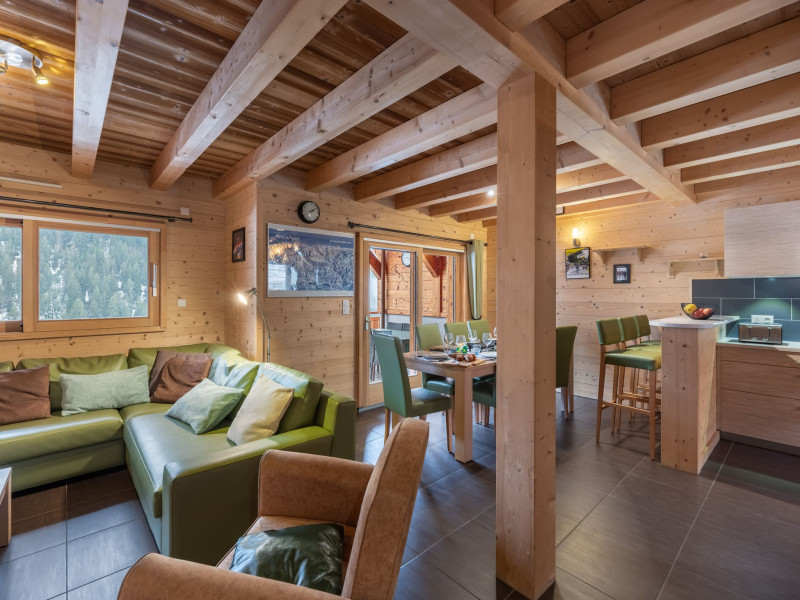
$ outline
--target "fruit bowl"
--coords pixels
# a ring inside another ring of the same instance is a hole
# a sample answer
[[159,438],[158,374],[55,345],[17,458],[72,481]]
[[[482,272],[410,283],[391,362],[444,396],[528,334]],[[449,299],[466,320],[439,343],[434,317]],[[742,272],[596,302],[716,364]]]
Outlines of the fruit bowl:
[[693,303],[682,303],[681,307],[683,314],[695,320],[704,320],[709,318],[717,311],[717,305],[713,304],[702,304],[698,305]]

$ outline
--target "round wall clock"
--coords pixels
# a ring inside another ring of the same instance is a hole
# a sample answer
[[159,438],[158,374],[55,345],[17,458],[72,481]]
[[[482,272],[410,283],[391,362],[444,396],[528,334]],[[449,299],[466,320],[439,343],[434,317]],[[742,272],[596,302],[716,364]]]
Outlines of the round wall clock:
[[298,207],[298,217],[304,222],[309,224],[314,223],[320,218],[320,208],[314,201],[303,201]]
[[411,263],[411,253],[409,252],[403,252],[401,256],[401,260],[403,265],[407,267],[409,267]]

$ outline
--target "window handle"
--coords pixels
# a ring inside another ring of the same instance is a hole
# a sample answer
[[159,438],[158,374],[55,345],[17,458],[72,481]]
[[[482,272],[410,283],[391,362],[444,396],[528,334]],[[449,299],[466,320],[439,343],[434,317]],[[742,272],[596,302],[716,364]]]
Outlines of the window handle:
[[157,298],[158,294],[158,265],[152,262],[152,281],[151,285],[152,291],[152,296]]

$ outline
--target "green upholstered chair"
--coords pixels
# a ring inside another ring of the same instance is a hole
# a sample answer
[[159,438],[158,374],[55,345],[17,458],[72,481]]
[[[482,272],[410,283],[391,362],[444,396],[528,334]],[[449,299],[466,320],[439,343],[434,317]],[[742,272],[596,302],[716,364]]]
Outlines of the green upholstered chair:
[[470,332],[480,340],[484,333],[490,333],[490,328],[488,320],[480,319],[482,320],[472,320],[467,322],[467,325]]
[[651,339],[651,329],[647,315],[637,315],[634,317],[637,327],[639,340],[639,344],[644,345],[655,345],[660,346],[662,341]]
[[[603,319],[596,322],[600,348],[600,368],[598,388],[598,402],[596,432],[596,441],[599,441],[603,409],[612,407],[612,432],[617,426],[617,410],[648,415],[650,423],[650,459],[655,460],[655,421],[657,405],[657,373],[661,366],[661,346],[640,346],[626,347],[626,336],[625,329],[629,329],[621,319]],[[634,391],[624,392],[624,380],[626,368],[643,370],[649,372],[648,393],[640,394]],[[607,364],[613,366],[613,389],[611,402],[604,399],[605,376]],[[646,408],[640,407],[639,403],[647,404]],[[608,350],[609,345],[614,349]]]
[[[420,350],[429,350],[433,347],[442,345],[441,333],[438,324],[427,324],[415,326],[417,346]],[[449,396],[453,397],[455,393],[455,385],[453,380],[444,376],[422,373],[422,379],[423,387],[429,390],[445,394]]]
[[444,327],[447,333],[452,333],[454,336],[463,335],[468,338],[469,334],[469,330],[466,322],[453,322],[451,323],[445,323]]
[[[476,381],[473,386],[473,403],[479,405],[486,407],[486,424],[488,424],[489,418],[489,409],[497,409],[496,408],[496,384],[495,380],[487,380],[483,381]],[[497,421],[497,414],[495,410],[495,426]]]
[[562,402],[565,419],[569,419],[569,414],[574,411],[574,394],[572,373],[573,371],[573,352],[574,344],[577,332],[577,326],[563,326],[556,328],[556,387],[559,388]]
[[447,411],[446,423],[448,451],[452,450],[451,414],[453,402],[450,396],[421,387],[411,389],[400,339],[396,337],[376,334],[373,339],[380,364],[382,379],[386,421],[385,430],[385,439],[388,438],[392,413],[402,418],[411,417],[425,418],[429,414],[442,411]]

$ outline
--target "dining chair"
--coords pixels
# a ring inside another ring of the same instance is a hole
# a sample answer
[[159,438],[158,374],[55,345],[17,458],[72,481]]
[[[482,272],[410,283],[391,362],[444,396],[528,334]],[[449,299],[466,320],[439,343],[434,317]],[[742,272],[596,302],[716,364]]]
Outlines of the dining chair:
[[[417,345],[418,349],[423,350],[430,350],[431,348],[443,345],[440,329],[438,324],[432,323],[420,325],[415,326]],[[430,390],[446,394],[452,397],[455,392],[455,387],[453,379],[422,372],[422,377],[423,387]]]
[[467,321],[467,325],[469,330],[471,334],[481,340],[483,333],[490,333],[491,331],[488,320],[482,319],[480,320],[473,320]]
[[465,338],[469,337],[469,332],[468,328],[467,323],[462,321],[463,322],[457,322],[445,323],[444,327],[447,333],[451,333],[455,336],[461,335],[465,336]]
[[[602,418],[602,411],[606,408],[612,408],[612,432],[617,427],[617,411],[627,411],[632,413],[645,414],[649,416],[650,454],[651,460],[655,460],[655,427],[657,403],[657,374],[661,367],[661,348],[657,346],[637,346],[627,347],[623,336],[623,324],[619,318],[599,319],[596,324],[600,346],[600,369],[598,381],[598,401],[596,431],[596,442],[599,442]],[[625,368],[640,369],[649,373],[648,392],[644,394],[623,391]],[[613,388],[611,402],[604,399],[606,369],[608,365],[613,366]],[[647,404],[647,408],[638,407],[639,403]]]
[[574,412],[574,393],[572,376],[573,366],[573,354],[574,344],[577,332],[577,326],[562,326],[556,328],[556,387],[559,388],[562,402],[565,419],[569,419],[570,412]]
[[486,380],[482,381],[476,381],[473,385],[473,404],[485,407],[486,411],[485,421],[484,425],[488,425],[490,414],[490,409],[495,409],[495,427],[497,424],[496,399],[496,380]]
[[401,418],[418,417],[424,419],[429,414],[442,411],[447,413],[445,418],[448,451],[452,451],[452,415],[453,401],[450,396],[421,387],[411,389],[404,356],[400,340],[394,336],[375,335],[374,339],[382,374],[385,415],[385,439],[388,438],[393,414]]

